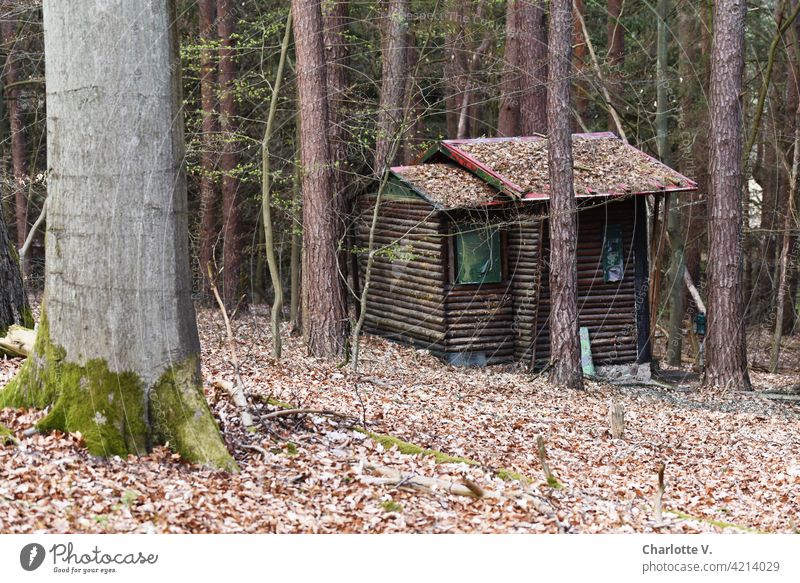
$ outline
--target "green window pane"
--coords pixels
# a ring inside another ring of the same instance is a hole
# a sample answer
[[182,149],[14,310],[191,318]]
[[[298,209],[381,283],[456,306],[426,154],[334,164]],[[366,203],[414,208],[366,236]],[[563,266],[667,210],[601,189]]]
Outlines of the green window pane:
[[457,271],[456,283],[462,284],[475,283],[499,283],[502,277],[500,233],[498,229],[480,225],[464,225],[456,235],[456,245]]

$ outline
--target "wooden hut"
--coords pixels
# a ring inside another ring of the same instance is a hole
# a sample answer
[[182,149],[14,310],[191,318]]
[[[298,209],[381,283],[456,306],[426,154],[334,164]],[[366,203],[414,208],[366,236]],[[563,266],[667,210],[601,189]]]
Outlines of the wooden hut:
[[[479,365],[517,360],[539,367],[549,361],[549,321],[551,317],[549,288],[549,183],[546,139],[541,137],[444,140],[413,165],[394,168],[380,197],[375,193],[360,198],[356,233],[359,247],[360,283],[364,286],[371,228],[375,217],[373,237],[374,262],[369,275],[365,328],[368,332],[427,349],[452,363]],[[578,299],[580,326],[588,328],[594,363],[601,365],[649,362],[647,195],[661,196],[666,193],[697,189],[695,183],[609,133],[573,135],[574,183],[578,207]]]

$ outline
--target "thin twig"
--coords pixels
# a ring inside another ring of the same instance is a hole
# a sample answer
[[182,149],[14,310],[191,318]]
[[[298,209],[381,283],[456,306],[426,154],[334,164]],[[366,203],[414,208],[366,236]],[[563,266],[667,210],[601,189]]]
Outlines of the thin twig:
[[210,263],[207,265],[210,287],[220,309],[224,319],[231,358],[237,382],[235,384],[230,391],[234,402],[240,410],[242,423],[246,428],[251,428],[254,424],[244,392],[244,385],[240,372],[240,368],[233,334],[229,317],[226,309],[216,286]]

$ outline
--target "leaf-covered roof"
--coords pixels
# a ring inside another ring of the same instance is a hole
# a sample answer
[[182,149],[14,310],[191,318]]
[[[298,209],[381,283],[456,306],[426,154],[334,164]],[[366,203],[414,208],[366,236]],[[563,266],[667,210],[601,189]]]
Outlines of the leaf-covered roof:
[[[577,134],[573,136],[574,187],[576,196],[584,196],[618,194],[638,194],[672,190],[690,190],[696,188],[696,183],[641,151],[627,144],[610,132],[597,134]],[[444,141],[442,145],[444,153],[448,153],[462,165],[478,173],[488,173],[505,185],[508,192],[526,198],[548,198],[550,190],[548,155],[548,140],[544,137],[527,137]]]
[[393,173],[415,189],[420,194],[430,202],[439,207],[444,208],[474,207],[497,201],[499,192],[477,176],[466,170],[452,163],[426,163],[412,166],[396,167],[392,169]]

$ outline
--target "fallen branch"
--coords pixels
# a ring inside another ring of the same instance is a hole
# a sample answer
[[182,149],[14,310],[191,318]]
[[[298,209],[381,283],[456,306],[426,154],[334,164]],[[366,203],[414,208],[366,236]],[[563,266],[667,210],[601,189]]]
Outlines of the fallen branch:
[[315,415],[333,417],[354,421],[356,418],[352,416],[343,414],[328,410],[323,410],[299,408],[297,409],[287,409],[275,411],[259,417],[263,420],[296,415]]
[[4,353],[14,357],[27,357],[33,350],[36,335],[35,331],[18,325],[12,325],[8,330],[6,336],[0,339],[0,353]]
[[443,491],[447,493],[473,498],[496,497],[496,494],[484,490],[468,480],[462,483],[419,475],[412,473],[406,473],[392,468],[370,464],[366,466],[367,470],[377,473],[382,478],[372,478],[365,476],[361,479],[372,484],[392,484],[401,488],[430,492]]

